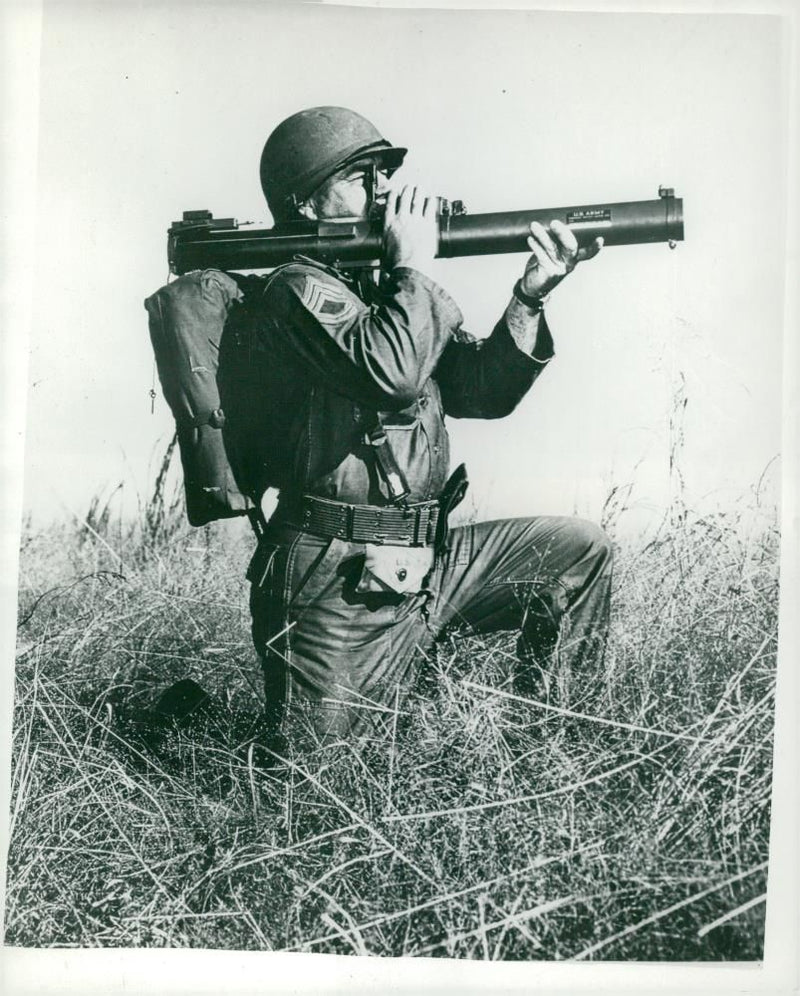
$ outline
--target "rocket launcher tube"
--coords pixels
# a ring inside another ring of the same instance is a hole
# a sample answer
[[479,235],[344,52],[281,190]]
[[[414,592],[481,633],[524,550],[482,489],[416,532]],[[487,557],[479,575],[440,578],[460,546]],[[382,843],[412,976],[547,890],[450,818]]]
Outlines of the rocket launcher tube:
[[[214,219],[209,212],[185,212],[183,221],[173,223],[168,234],[168,253],[171,272],[180,274],[197,269],[214,268],[222,270],[268,269],[285,263],[299,255],[346,267],[378,265],[382,250],[382,221],[298,222],[271,229],[240,228],[234,219]],[[557,219],[569,226],[581,245],[588,245],[598,236],[602,236],[607,246],[667,242],[671,245],[684,239],[683,200],[675,197],[672,189],[661,188],[656,200],[478,214],[440,213],[438,258],[526,252],[530,223],[537,220],[545,225]]]

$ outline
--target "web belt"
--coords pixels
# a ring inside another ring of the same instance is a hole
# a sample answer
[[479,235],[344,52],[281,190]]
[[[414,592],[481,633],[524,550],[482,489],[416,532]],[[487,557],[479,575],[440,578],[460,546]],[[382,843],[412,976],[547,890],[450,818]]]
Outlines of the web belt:
[[280,519],[286,523],[304,531],[327,537],[335,537],[347,541],[406,546],[433,546],[440,512],[439,502],[432,501],[406,507],[355,505],[304,495]]

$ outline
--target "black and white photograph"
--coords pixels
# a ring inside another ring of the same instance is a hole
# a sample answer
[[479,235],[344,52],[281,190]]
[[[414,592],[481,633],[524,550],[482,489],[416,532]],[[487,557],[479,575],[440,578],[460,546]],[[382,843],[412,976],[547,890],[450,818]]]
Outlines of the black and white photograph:
[[71,991],[156,993],[482,991],[785,992],[795,944],[796,620],[796,328],[791,327],[792,159],[795,20],[789,7],[524,8],[50,0],[9,5],[8,141],[4,140],[4,617],[7,740],[3,778],[3,972],[12,993],[59,991],[65,964]]

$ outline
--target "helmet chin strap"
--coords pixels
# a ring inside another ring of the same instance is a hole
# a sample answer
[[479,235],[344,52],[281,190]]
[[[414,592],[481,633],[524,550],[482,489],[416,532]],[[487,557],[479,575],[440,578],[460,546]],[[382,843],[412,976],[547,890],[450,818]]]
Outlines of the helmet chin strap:
[[367,195],[367,211],[370,221],[380,215],[380,207],[377,203],[377,177],[378,171],[376,162],[372,161],[365,166],[365,187]]

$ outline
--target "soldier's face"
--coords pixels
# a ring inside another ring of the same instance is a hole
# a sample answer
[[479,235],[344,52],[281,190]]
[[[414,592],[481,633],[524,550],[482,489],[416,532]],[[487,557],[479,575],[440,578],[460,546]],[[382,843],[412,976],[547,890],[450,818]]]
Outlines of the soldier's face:
[[[317,190],[311,200],[317,219],[367,219],[372,205],[372,167],[368,164],[356,164],[334,175]],[[382,202],[386,198],[388,176],[386,172],[378,169],[375,186],[375,202]]]

